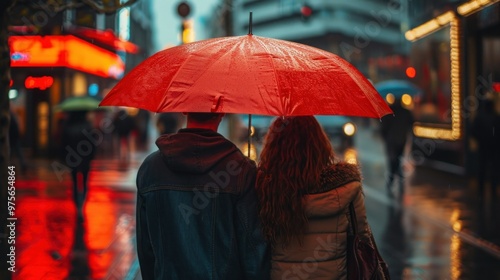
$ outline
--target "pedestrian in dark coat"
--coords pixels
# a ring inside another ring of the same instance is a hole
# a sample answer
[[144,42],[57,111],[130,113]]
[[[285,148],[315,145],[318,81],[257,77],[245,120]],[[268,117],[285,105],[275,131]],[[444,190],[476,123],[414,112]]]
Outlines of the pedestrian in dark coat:
[[388,173],[386,181],[386,188],[389,195],[393,197],[393,183],[396,176],[399,178],[399,195],[401,196],[404,191],[404,183],[405,177],[402,168],[402,159],[405,146],[411,134],[414,119],[411,111],[403,107],[400,99],[398,97],[390,107],[395,115],[384,116],[381,123],[381,135],[384,141],[386,154],[388,163]]
[[[94,159],[96,148],[92,141],[87,137],[88,133],[93,129],[91,123],[86,119],[87,111],[76,111],[74,112],[70,112],[67,121],[63,124],[62,133],[62,142],[64,149],[64,157],[67,166],[71,167],[71,172],[73,187],[73,195],[75,204],[77,208],[78,218],[82,220],[83,218],[83,208],[87,193],[89,173],[92,159]],[[80,173],[82,178],[80,185],[78,178]]]
[[119,144],[118,142],[119,160],[128,160],[130,152],[130,137],[132,132],[136,127],[134,120],[125,110],[121,109],[117,113],[114,118],[113,123],[115,129],[116,135],[117,133]]
[[198,113],[188,113],[187,118],[187,128],[178,130],[178,133],[161,135],[156,142],[159,150],[148,156],[142,164],[137,174],[137,245],[139,262],[143,279],[222,279],[268,279],[270,262],[268,246],[262,235],[258,217],[258,200],[254,186],[256,171],[255,163],[244,156],[235,145],[216,132],[224,114]]

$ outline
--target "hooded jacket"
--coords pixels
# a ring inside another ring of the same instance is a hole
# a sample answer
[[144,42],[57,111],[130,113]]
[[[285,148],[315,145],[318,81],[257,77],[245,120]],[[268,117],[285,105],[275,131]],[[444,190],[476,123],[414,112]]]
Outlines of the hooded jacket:
[[262,235],[258,219],[258,200],[254,186],[256,171],[255,163],[243,155],[235,145],[216,132],[204,129],[182,129],[176,134],[163,135],[155,142],[160,150],[147,157],[139,169],[137,179],[138,196],[137,201],[137,237],[138,255],[143,279],[269,279],[270,253]]
[[272,279],[346,279],[346,252],[347,236],[349,228],[349,204],[353,202],[358,222],[358,229],[360,237],[371,244],[369,227],[367,222],[361,183],[361,176],[357,166],[345,163],[338,163],[324,170],[321,176],[321,184],[319,189],[305,196],[305,209],[308,219],[308,225],[301,245],[297,240],[285,247],[278,243],[274,249],[272,259]]

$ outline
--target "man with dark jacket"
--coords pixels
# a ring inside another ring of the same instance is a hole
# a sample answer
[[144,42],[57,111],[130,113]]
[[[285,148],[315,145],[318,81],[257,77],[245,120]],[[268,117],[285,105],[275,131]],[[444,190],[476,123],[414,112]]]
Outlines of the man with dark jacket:
[[395,115],[383,117],[381,124],[381,133],[385,144],[385,148],[388,162],[388,168],[389,170],[386,182],[386,186],[389,196],[393,196],[392,186],[396,175],[399,177],[399,196],[401,197],[404,191],[404,175],[402,169],[401,159],[403,155],[404,149],[412,128],[414,120],[412,112],[402,106],[400,97],[399,99],[398,97],[390,107]]
[[268,279],[270,271],[270,251],[261,233],[258,217],[258,200],[254,186],[256,173],[255,163],[244,156],[235,145],[216,132],[224,114],[200,113],[188,113],[187,118],[187,128],[181,129],[178,133],[161,135],[156,142],[159,149],[146,158],[139,170],[137,178],[138,195],[137,200],[137,238],[138,256],[143,279]]

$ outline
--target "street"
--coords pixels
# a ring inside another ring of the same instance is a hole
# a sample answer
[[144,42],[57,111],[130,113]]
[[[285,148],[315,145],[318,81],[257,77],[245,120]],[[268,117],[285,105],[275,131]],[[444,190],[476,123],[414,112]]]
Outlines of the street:
[[[393,199],[388,196],[385,189],[385,163],[383,146],[373,128],[359,126],[355,145],[364,178],[364,188],[368,218],[379,249],[389,266],[392,279],[500,279],[500,247],[498,218],[499,208],[487,200],[483,206],[473,199],[474,190],[466,180],[424,167],[416,167],[409,161],[404,165],[408,177],[403,197]],[[148,149],[139,151],[132,145],[129,162],[121,162],[109,155],[102,156],[93,161],[83,226],[78,223],[72,197],[71,182],[68,173],[61,182],[51,167],[54,161],[36,159],[30,160],[30,170],[25,174],[19,174],[16,181],[17,195],[17,224],[16,249],[17,257],[15,279],[140,279],[135,244],[135,175],[142,159],[156,147],[152,143]]]

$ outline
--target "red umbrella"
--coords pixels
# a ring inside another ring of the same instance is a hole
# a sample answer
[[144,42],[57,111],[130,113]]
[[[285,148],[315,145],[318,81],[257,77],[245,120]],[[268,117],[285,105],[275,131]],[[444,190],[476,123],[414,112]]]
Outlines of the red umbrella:
[[124,106],[140,108],[155,112],[215,112],[286,116],[311,115],[341,115],[379,118],[392,112],[372,85],[357,69],[337,55],[312,47],[292,42],[251,35],[210,39],[186,44],[160,51],[144,61],[123,78],[108,94],[101,102],[100,106]]

